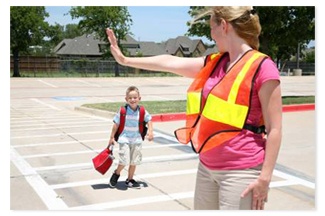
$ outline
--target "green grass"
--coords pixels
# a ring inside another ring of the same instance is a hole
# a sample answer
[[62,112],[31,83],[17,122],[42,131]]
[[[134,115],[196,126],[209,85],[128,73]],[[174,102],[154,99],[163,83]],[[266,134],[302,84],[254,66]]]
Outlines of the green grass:
[[[186,101],[184,100],[177,100],[175,101],[143,101],[142,100],[141,105],[145,106],[147,110],[149,110],[151,114],[173,113],[185,112],[186,110]],[[301,104],[304,104],[315,103],[315,97],[313,96],[292,96],[288,97],[282,97],[283,105]],[[117,112],[120,106],[124,105],[124,103],[122,102],[116,102],[112,103],[106,103],[88,104],[81,105],[88,108],[98,109],[113,112]]]
[[310,104],[315,103],[315,96],[284,96],[286,97],[282,97],[282,102],[284,105],[299,104]]

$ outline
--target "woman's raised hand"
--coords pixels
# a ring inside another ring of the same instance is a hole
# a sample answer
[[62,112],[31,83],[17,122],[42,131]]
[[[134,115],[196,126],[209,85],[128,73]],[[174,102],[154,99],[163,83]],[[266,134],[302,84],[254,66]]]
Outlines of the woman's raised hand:
[[108,37],[108,39],[111,45],[110,44],[110,49],[112,54],[115,59],[119,64],[124,65],[125,63],[125,57],[118,46],[118,44],[114,33],[112,29],[107,28],[106,31],[106,33]]

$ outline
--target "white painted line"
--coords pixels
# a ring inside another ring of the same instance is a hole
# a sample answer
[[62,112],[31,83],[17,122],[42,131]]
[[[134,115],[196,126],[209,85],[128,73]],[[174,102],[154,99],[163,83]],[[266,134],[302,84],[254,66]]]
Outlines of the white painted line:
[[[49,186],[37,173],[25,160],[21,158],[19,154],[12,148],[10,150],[10,156],[11,160],[22,174],[25,178],[47,207],[50,210],[66,210],[68,207]],[[17,190],[19,190],[18,187]]]
[[89,86],[99,87],[103,87],[100,85],[94,84],[87,82],[83,80],[77,79],[76,81],[83,83]]
[[[181,170],[165,172],[153,173],[145,174],[135,175],[136,178],[143,179],[154,178],[170,176],[183,175],[189,174],[193,174],[197,172],[197,169],[188,169],[186,170]],[[100,178],[102,179],[97,179],[85,181],[73,182],[66,183],[53,185],[49,186],[53,189],[58,189],[74,187],[90,185],[103,184],[108,184],[108,181],[110,181],[106,178]],[[126,174],[125,176],[121,176],[120,179],[125,179],[127,178]]]
[[288,180],[285,180],[281,181],[275,181],[270,183],[270,188],[282,187],[287,186],[297,185],[299,183],[296,181]]
[[[104,147],[101,149],[97,149],[92,151],[88,150],[82,151],[64,152],[57,153],[41,154],[31,155],[23,156],[24,159],[31,158],[46,157],[63,156],[68,155],[85,154],[90,154],[95,153],[97,154],[101,152],[104,148]],[[161,145],[157,145],[143,146],[142,149],[147,149],[164,148],[178,146],[184,146],[186,145],[178,144],[165,144]],[[114,151],[118,151],[118,147],[116,147],[115,146]],[[75,142],[73,143],[77,143],[79,142]],[[106,139],[105,139],[106,141],[108,140]]]
[[43,102],[35,98],[31,98],[30,100],[34,101],[40,104],[48,107],[54,110],[60,111],[62,110],[58,108],[49,104]]
[[69,208],[69,210],[102,210],[121,207],[144,204],[174,200],[189,198],[191,198],[195,195],[193,191],[189,192],[179,193],[175,193],[166,195],[151,196],[133,199],[126,199],[119,201],[108,202],[95,204],[91,205],[87,205],[76,207]]
[[[65,125],[68,121],[69,123],[71,122],[86,121],[90,121],[95,120],[100,121],[98,119],[80,118],[80,116],[72,117],[68,118],[67,116],[58,117],[60,116],[56,116],[52,118],[48,117],[46,118],[30,118],[27,120],[21,120],[21,118],[17,119],[10,118],[12,119],[11,124],[16,126],[17,125],[21,125],[33,123],[38,122],[36,123],[43,122],[48,122],[52,123],[57,122],[65,122]],[[113,122],[108,120],[104,121],[101,118],[100,120],[101,122]]]
[[[80,116],[74,116],[76,117],[69,115],[54,115],[56,116],[39,117],[35,117],[31,118],[30,116],[26,116],[25,118],[19,117],[16,118],[12,117],[10,118],[12,123],[18,124],[19,123],[26,123],[44,121],[49,121],[53,122],[60,121],[79,121],[81,120]],[[89,120],[89,118],[85,118],[85,120]],[[108,120],[105,121],[108,122]]]
[[[41,130],[53,130],[62,129],[79,128],[96,127],[102,127],[107,126],[107,123],[101,122],[103,123],[95,124],[87,124],[71,126],[61,126],[49,127],[33,128],[17,129],[11,129],[11,132],[28,131],[34,131],[36,130],[41,132],[42,134]],[[65,125],[67,125],[66,123]]]
[[54,85],[44,81],[40,79],[36,80],[44,84],[54,88],[58,88],[58,87]]
[[281,178],[289,180],[293,182],[296,182],[296,184],[299,184],[309,188],[315,189],[315,183],[313,183],[311,182],[297,177],[280,171],[278,170],[274,170],[273,174]]
[[[49,122],[40,122],[42,123],[34,124],[15,124],[10,126],[13,128],[20,129],[22,127],[32,127],[48,125],[54,126],[58,126],[63,125],[67,126],[67,122],[53,122],[55,123]],[[69,122],[69,125],[77,125],[85,127],[90,126],[88,125],[92,123],[107,124],[107,122],[92,120],[94,121],[88,120],[84,121],[74,122]],[[50,128],[53,129],[53,127]]]
[[96,134],[103,133],[107,134],[111,131],[108,130],[104,130],[106,131],[92,131],[84,132],[68,133],[63,133],[53,134],[37,135],[22,136],[18,136],[14,137],[12,136],[9,138],[14,139],[20,139],[33,138],[50,137],[62,136],[71,135],[89,134]]
[[[69,133],[63,134],[65,133],[51,134],[36,135],[22,136],[12,136],[9,138],[14,139],[18,139],[35,138],[48,137],[52,137],[66,135],[72,135],[89,134],[101,134],[99,133],[108,134],[110,133],[110,130],[106,130],[104,131],[97,131],[79,132]],[[160,133],[158,133],[154,132],[154,136],[156,133],[158,136],[167,137],[167,136]],[[173,138],[175,139],[168,137],[170,138],[166,138],[166,139],[174,141],[175,140],[177,142],[176,138]]]
[[94,165],[91,164],[93,163],[80,163],[76,164],[61,165],[53,166],[39,167],[33,168],[37,171],[44,171],[53,170],[57,170],[76,168],[88,168]]
[[[185,154],[179,155],[181,154],[162,156],[156,156],[143,158],[142,163],[164,162],[167,161],[183,160],[188,159],[197,159],[198,157],[198,155],[194,153],[192,154]],[[93,167],[92,161],[87,163],[70,164],[64,165],[38,167],[33,168],[38,171],[39,171],[60,170],[74,168],[88,168]],[[115,160],[115,163],[117,163],[117,160]]]
[[[95,153],[89,150],[85,150],[87,151],[81,151],[65,152],[59,153],[45,154],[41,154],[31,155],[23,156],[24,159],[36,158],[41,157],[47,157],[64,156],[71,155],[84,154],[88,154]],[[100,151],[99,149],[98,151]]]
[[[73,144],[79,143],[78,141],[74,140],[73,141],[57,142],[51,142],[30,144],[18,145],[10,145],[14,148],[24,148],[40,146],[56,145],[60,145]],[[107,139],[91,139],[87,140],[78,140],[83,143],[88,142],[96,142],[107,141]]]

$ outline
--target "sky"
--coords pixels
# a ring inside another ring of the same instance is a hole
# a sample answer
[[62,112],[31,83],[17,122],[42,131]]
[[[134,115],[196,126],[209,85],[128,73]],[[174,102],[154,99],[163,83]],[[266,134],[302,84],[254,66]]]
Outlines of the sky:
[[[178,36],[183,36],[187,31],[188,27],[186,24],[186,22],[191,20],[191,16],[188,14],[189,6],[128,6],[128,10],[134,23],[131,26],[131,31],[135,40],[142,41],[149,41],[160,42],[168,40],[170,38],[175,38]],[[46,10],[50,16],[46,19],[52,26],[56,23],[63,25],[74,23],[78,23],[78,20],[72,19],[68,12],[69,12],[70,8],[69,6],[46,6]],[[200,37],[204,42],[213,43],[204,37]],[[194,39],[199,37],[190,37]]]
[[[128,6],[128,10],[131,16],[133,23],[130,30],[134,39],[138,41],[149,41],[160,42],[165,41],[171,38],[176,38],[176,37],[185,35],[188,29],[186,23],[193,18],[188,14],[189,6]],[[72,19],[69,13],[71,6],[46,6],[46,11],[49,13],[49,17],[45,19],[52,25],[56,23],[63,25],[74,23],[77,24],[79,20],[77,19]],[[214,42],[209,40],[205,37],[189,37],[193,39],[201,38],[204,43],[213,44]],[[315,46],[315,42],[313,40],[308,46]]]

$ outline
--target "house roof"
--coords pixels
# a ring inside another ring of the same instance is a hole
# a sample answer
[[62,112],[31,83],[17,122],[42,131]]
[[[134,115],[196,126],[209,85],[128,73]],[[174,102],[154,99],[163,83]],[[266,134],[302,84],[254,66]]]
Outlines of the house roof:
[[[160,44],[153,42],[138,42],[128,34],[125,39],[120,42],[123,48],[127,49],[131,56],[135,56],[139,54],[143,56],[151,56],[165,54],[169,54],[173,55],[179,50],[185,55],[190,55],[197,47],[201,40],[192,40],[185,36],[180,36],[174,39],[170,39],[165,42]],[[79,37],[72,39],[65,39],[58,44],[54,49],[54,52],[58,55],[75,56],[102,56],[103,53],[101,51],[100,46],[106,44],[106,43],[97,39],[93,33],[89,35],[83,35]]]
[[204,52],[203,56],[206,56],[210,54],[217,53],[218,53],[218,49],[216,45],[214,45],[214,46],[209,48]]
[[165,49],[165,51],[169,54],[175,54],[178,49],[180,48],[183,53],[186,54],[192,53],[196,48],[198,44],[201,40],[197,39],[196,40],[192,40],[189,38],[185,36],[178,36],[177,38],[168,40],[164,43],[162,43],[162,45]]
[[55,47],[54,52],[59,55],[96,55],[94,56],[102,55],[99,48],[99,44],[102,42],[96,38],[94,34],[89,34],[91,35],[83,35],[79,37],[77,37],[73,39],[65,39],[61,42]]
[[135,50],[136,49],[128,49],[128,50],[133,57],[139,53],[143,56],[150,56],[157,55],[166,54],[165,50],[160,47],[162,46],[160,46],[154,42],[139,42],[139,49]]

